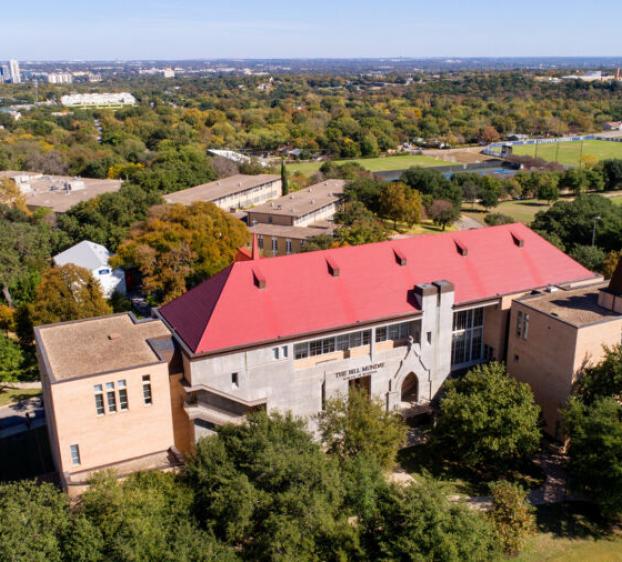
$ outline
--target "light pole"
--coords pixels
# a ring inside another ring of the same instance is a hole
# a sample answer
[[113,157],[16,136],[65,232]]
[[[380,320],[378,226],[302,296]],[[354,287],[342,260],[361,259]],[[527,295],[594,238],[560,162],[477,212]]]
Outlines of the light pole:
[[592,241],[592,247],[596,246],[595,245],[596,233],[596,225],[599,220],[601,220],[601,217],[599,216],[595,216],[593,222]]

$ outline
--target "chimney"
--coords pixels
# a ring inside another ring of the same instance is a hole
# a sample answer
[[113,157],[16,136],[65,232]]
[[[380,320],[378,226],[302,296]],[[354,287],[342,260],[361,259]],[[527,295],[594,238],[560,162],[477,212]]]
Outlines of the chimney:
[[332,257],[327,257],[326,260],[329,272],[333,277],[339,277],[340,273],[340,269],[338,265]]
[[254,260],[259,260],[260,258],[260,252],[257,235],[253,232],[252,239],[252,244],[251,259]]
[[619,261],[607,287],[599,290],[598,305],[608,310],[618,313],[622,313],[622,257]]

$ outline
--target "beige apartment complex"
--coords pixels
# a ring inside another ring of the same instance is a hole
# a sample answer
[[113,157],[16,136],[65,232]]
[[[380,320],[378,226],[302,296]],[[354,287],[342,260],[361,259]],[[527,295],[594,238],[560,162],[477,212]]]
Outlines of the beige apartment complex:
[[157,311],[157,320],[136,321],[129,313],[39,327],[35,331],[44,391],[44,400],[53,455],[64,488],[78,493],[94,471],[114,467],[121,476],[135,470],[175,468],[200,437],[212,435],[224,423],[243,423],[247,413],[258,410],[289,412],[307,420],[311,431],[327,400],[363,387],[388,408],[406,416],[429,410],[448,376],[458,376],[473,366],[493,359],[507,362],[510,375],[529,383],[543,409],[549,433],[557,433],[557,409],[565,403],[582,365],[600,359],[603,345],[619,344],[622,331],[622,268],[609,285],[526,227],[514,224],[261,259],[255,246],[254,251]]
[[168,203],[177,203],[188,205],[197,201],[211,202],[226,211],[235,211],[262,204],[272,199],[280,197],[282,193],[282,185],[280,176],[267,174],[251,175],[239,174],[165,195],[164,200]]
[[311,238],[322,235],[329,236],[333,235],[335,228],[334,224],[328,221],[324,221],[305,227],[291,226],[257,223],[249,228],[250,232],[257,237],[259,248],[265,256],[287,255],[303,251],[307,243]]

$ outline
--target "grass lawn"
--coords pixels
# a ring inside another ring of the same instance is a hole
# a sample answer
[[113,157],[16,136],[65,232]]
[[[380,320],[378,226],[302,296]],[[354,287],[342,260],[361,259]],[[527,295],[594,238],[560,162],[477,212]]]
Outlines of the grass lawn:
[[[421,155],[406,155],[404,156],[393,156],[363,159],[345,160],[334,161],[338,164],[343,164],[349,162],[356,162],[362,165],[366,169],[372,172],[406,169],[413,166],[430,167],[451,165],[452,163],[427,156]],[[287,163],[287,170],[292,173],[299,171],[306,175],[311,175],[318,171],[323,162],[301,162],[299,163]]]
[[428,220],[424,220],[419,224],[415,224],[411,229],[404,223],[398,223],[397,228],[394,228],[393,221],[387,220],[382,220],[389,232],[389,236],[402,235],[438,234],[442,232],[448,232],[456,229],[451,225],[446,227],[445,231],[443,231],[441,227]]
[[14,402],[18,402],[24,399],[33,397],[41,394],[41,390],[37,389],[8,389],[0,392],[0,407],[5,406],[9,404]]
[[597,522],[597,518],[588,506],[577,504],[557,504],[538,508],[537,515],[539,532],[531,538],[522,553],[518,557],[510,559],[517,562],[622,562],[622,535],[618,534],[608,535]]
[[[521,200],[503,201],[495,208],[490,211],[492,213],[498,213],[510,216],[517,221],[528,225],[532,222],[537,212],[549,209],[548,202],[541,200]],[[463,207],[463,214],[471,217],[483,224],[486,213],[485,209],[478,205],[465,204]],[[622,197],[618,203],[622,204]]]
[[[562,164],[572,166],[579,166],[581,151],[581,142],[562,142],[550,144],[514,146],[513,152],[517,155],[537,156],[549,161],[557,161]],[[617,142],[601,141],[592,140],[583,142],[583,156],[589,155],[597,158],[600,160],[612,158],[622,158],[622,143]]]

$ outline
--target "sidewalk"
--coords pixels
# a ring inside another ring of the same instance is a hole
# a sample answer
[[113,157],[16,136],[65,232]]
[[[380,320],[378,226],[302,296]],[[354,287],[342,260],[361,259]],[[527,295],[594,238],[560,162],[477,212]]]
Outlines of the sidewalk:
[[45,415],[41,397],[37,397],[29,398],[0,408],[0,439],[7,437],[45,425]]

